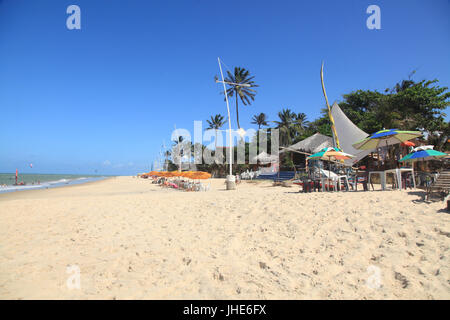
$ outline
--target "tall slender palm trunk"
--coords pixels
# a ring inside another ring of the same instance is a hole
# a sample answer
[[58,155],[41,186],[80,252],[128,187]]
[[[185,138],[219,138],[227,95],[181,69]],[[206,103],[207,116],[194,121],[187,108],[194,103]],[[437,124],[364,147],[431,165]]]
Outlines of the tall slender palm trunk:
[[236,116],[238,129],[240,129],[239,119],[238,104],[238,94],[237,92],[235,93],[236,97]]
[[217,131],[219,130],[215,129],[215,153],[217,150]]
[[218,129],[215,129],[215,144],[214,159],[214,163],[216,163],[218,165],[220,161],[219,162],[219,158],[217,152],[217,137]]

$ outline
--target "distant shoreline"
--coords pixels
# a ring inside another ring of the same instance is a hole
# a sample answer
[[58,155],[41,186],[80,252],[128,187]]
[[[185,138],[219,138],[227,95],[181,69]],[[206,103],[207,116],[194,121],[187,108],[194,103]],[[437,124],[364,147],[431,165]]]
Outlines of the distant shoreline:
[[51,189],[63,187],[68,187],[72,186],[85,185],[91,183],[102,181],[115,177],[116,176],[100,176],[96,177],[88,177],[81,179],[75,179],[67,181],[59,182],[54,182],[50,183],[48,182],[44,182],[40,184],[29,184],[21,186],[14,186],[0,187],[0,196],[3,194],[9,194],[18,192],[29,191],[27,192],[42,190],[47,189]]

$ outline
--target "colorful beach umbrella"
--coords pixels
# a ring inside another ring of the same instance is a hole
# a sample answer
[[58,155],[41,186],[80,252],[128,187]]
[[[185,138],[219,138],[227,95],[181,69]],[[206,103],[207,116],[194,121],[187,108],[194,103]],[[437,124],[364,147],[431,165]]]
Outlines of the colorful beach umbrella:
[[402,146],[410,147],[414,147],[416,145],[411,141],[404,141],[406,142],[402,142],[401,145]]
[[[306,158],[309,160],[326,160],[331,161],[342,160],[346,160],[354,157],[354,156],[343,152],[341,149],[332,147],[326,147],[328,148],[324,148],[320,151]],[[328,187],[330,184],[330,170],[328,170]]]
[[386,146],[400,143],[422,136],[422,133],[418,131],[403,131],[396,129],[384,129],[386,130],[381,130],[364,139],[353,144],[356,149],[365,150],[370,150]]
[[328,147],[322,149],[318,152],[306,158],[309,160],[327,160],[331,161],[340,160],[346,160],[354,157],[354,156],[343,152],[341,149],[332,147]]
[[413,152],[407,155],[398,161],[403,162],[412,162],[420,160],[424,161],[431,160],[435,160],[449,156],[447,155],[449,154],[434,150],[431,148],[434,146],[427,146],[423,147],[418,147],[413,150]]

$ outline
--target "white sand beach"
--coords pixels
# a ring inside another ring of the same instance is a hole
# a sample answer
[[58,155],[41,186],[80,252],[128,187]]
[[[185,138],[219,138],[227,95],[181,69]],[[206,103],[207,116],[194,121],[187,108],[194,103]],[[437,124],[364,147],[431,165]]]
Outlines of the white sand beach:
[[[225,191],[224,179],[212,179],[212,189],[206,192],[185,192],[160,188],[147,180],[128,177],[119,177],[86,184],[61,188],[0,194],[0,299],[450,299],[450,215],[443,210],[443,202],[423,203],[421,190],[323,193],[297,193],[299,188],[272,187],[269,182],[241,183],[236,191]],[[81,284],[80,289],[69,289],[66,283],[68,278],[67,266],[79,266]]]

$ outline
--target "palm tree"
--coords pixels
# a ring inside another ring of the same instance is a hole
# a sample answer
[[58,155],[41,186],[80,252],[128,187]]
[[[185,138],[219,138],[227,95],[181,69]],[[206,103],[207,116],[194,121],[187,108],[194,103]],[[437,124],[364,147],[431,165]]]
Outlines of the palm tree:
[[267,119],[267,117],[265,113],[261,113],[257,115],[254,115],[252,119],[254,121],[250,122],[253,124],[257,124],[258,126],[258,130],[261,129],[261,126],[268,126]]
[[164,171],[168,171],[169,159],[170,155],[171,157],[171,152],[168,150],[167,149],[164,153],[165,160],[164,163],[163,169]]
[[180,135],[181,136],[178,136],[175,140],[174,138],[173,142],[175,146],[177,145],[181,145],[179,144],[183,143],[184,139],[184,137]]
[[290,109],[284,109],[280,112],[278,112],[278,116],[280,120],[281,121],[272,121],[276,124],[276,128],[279,129],[281,134],[280,141],[283,146],[288,146],[292,141],[292,131],[294,123],[296,116],[295,112],[294,114]]
[[[254,98],[256,94],[256,90],[251,88],[258,87],[253,80],[254,76],[250,76],[249,71],[244,68],[238,67],[234,67],[234,74],[227,70],[228,77],[224,80],[227,82],[236,83],[227,89],[227,94],[231,97],[235,96],[236,102],[236,116],[238,129],[240,129],[239,117],[238,104],[239,98],[244,105],[250,105]],[[241,86],[238,84],[243,84],[246,86]]]
[[307,115],[304,113],[297,113],[299,114],[295,115],[295,119],[294,123],[297,128],[302,131],[306,129],[309,123],[309,121],[307,121]]
[[224,116],[220,115],[221,114],[216,114],[213,119],[213,116],[211,116],[211,120],[206,120],[209,126],[208,126],[207,130],[215,130],[215,149],[217,149],[217,132],[226,122],[226,120],[224,120]]
[[175,140],[174,138],[173,143],[172,152],[171,152],[173,160],[175,160],[173,156],[178,154],[179,158],[179,167],[178,171],[182,172],[182,160],[184,156],[184,153],[183,146],[185,143],[186,142],[183,136],[179,135]]
[[292,127],[294,142],[300,139],[307,129],[309,125],[309,121],[307,121],[307,117],[305,113],[297,113],[299,114],[294,114],[293,126]]

